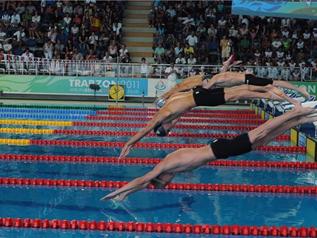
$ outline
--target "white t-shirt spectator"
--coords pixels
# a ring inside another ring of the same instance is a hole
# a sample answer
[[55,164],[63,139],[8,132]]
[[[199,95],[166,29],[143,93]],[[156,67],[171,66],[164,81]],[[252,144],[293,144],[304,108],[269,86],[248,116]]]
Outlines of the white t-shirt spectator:
[[257,50],[254,54],[255,57],[258,58],[261,56],[261,53],[258,51]]
[[13,34],[17,39],[18,42],[21,41],[21,38],[22,40],[25,36],[25,32],[23,30],[19,30],[17,31]]
[[186,40],[190,46],[196,46],[197,42],[198,44],[198,40],[197,36],[193,35],[188,35],[186,38]]
[[282,58],[283,58],[285,54],[284,51],[280,50],[277,50],[276,53],[277,58],[281,59]]
[[296,65],[296,63],[294,62],[290,62],[289,65],[290,70],[293,71],[295,69]]
[[109,55],[106,54],[103,58],[103,59],[106,63],[110,63],[113,62],[113,57],[108,54]]
[[38,23],[40,22],[41,18],[41,16],[39,15],[35,16],[32,17],[32,22],[35,23],[39,24]]
[[272,46],[276,49],[277,49],[282,46],[282,42],[280,40],[276,39],[272,41]]
[[90,37],[89,35],[89,40],[88,38],[89,44],[93,45],[96,44],[97,40],[98,42],[98,36],[94,34],[93,33]]
[[71,33],[75,35],[79,32],[79,27],[77,25],[73,25],[71,28]]
[[278,62],[277,60],[277,65],[280,67],[284,67],[285,66],[285,62],[283,60],[279,60]]
[[227,21],[223,18],[224,19],[219,19],[218,22],[218,27],[221,28],[225,28]]
[[229,37],[233,37],[236,38],[238,37],[238,30],[234,28],[236,27],[232,26],[229,30]]
[[72,20],[70,16],[65,16],[63,19],[63,21],[67,24],[65,25],[69,25],[71,23],[71,19]]
[[174,54],[177,56],[184,51],[183,50],[182,48],[177,46],[177,47],[174,48]]
[[178,77],[177,75],[179,71],[177,67],[173,66],[175,67],[170,66],[165,69],[165,73],[167,74],[167,79],[169,88],[174,87],[177,83],[176,81]]
[[24,52],[21,56],[24,62],[29,62],[32,58],[33,60],[34,56],[33,53],[29,52]]
[[112,29],[114,33],[115,32],[116,35],[119,35],[120,33],[121,27],[122,29],[122,23],[113,23]]
[[215,36],[217,35],[217,29],[213,27],[212,29],[210,26],[210,29],[209,27],[207,31],[208,35]]
[[266,49],[265,53],[265,57],[269,58],[272,57],[272,51],[270,49]]
[[311,35],[311,33],[309,32],[304,32],[303,35],[303,39],[306,40],[310,39]]
[[65,14],[69,13],[67,14],[72,14],[73,10],[73,8],[71,4],[67,5],[66,4],[63,8],[63,13]]
[[298,39],[298,35],[296,31],[294,31],[292,35],[292,39]]
[[189,65],[193,65],[196,64],[197,61],[195,57],[191,57],[193,58],[189,57],[187,60],[187,64]]
[[183,57],[180,56],[176,58],[175,63],[176,64],[186,64],[186,59]]
[[11,17],[8,13],[4,13],[1,18],[3,20],[1,21],[10,22],[11,21]]
[[309,67],[306,66],[306,65],[303,67],[301,67],[300,72],[301,80],[304,81],[306,80],[309,75]]
[[3,48],[4,52],[9,52],[12,48],[12,44],[8,42],[6,42],[3,44]]
[[297,49],[303,49],[304,47],[304,41],[300,39],[296,44]]
[[20,14],[18,13],[16,13],[12,15],[11,18],[11,24],[15,24],[16,25],[20,23],[21,21]]
[[287,39],[289,37],[290,33],[288,29],[286,28],[281,31],[283,38],[285,36]]
[[249,26],[249,22],[248,18],[245,17],[241,20],[241,24],[245,24],[247,29]]
[[44,54],[46,59],[52,59],[53,57],[53,51],[54,47],[52,43],[48,42],[46,42],[43,47]]
[[120,56],[126,56],[128,53],[128,49],[126,48],[123,49],[122,47],[119,51]]
[[176,16],[176,12],[175,9],[171,8],[168,8],[166,11],[169,16],[173,18],[174,17]]
[[290,25],[290,19],[288,18],[283,18],[281,21],[281,26],[284,27],[289,27]]
[[148,76],[149,72],[149,65],[146,63],[142,63],[140,67],[140,73],[143,75]]

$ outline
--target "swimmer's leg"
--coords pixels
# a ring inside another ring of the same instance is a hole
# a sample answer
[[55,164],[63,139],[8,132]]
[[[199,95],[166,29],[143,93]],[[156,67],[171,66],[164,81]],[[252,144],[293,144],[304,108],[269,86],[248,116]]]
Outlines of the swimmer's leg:
[[304,96],[304,97],[309,98],[310,96],[310,95],[307,91],[305,87],[298,87],[286,81],[276,80],[274,80],[273,83],[274,86],[279,87],[290,89],[298,92]]

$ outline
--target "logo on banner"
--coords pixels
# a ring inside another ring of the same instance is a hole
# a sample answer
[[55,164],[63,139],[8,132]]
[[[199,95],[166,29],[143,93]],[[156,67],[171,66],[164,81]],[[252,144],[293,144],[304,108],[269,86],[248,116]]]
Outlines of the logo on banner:
[[158,91],[162,91],[166,89],[167,87],[166,82],[165,84],[163,80],[161,80],[155,85],[155,89]]

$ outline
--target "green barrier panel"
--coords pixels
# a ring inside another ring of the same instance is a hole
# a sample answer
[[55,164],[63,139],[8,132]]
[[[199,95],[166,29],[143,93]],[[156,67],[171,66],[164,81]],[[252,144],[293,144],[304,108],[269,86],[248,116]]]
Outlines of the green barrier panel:
[[317,82],[304,82],[293,81],[289,82],[299,87],[301,86],[305,86],[309,94],[316,96],[317,96]]

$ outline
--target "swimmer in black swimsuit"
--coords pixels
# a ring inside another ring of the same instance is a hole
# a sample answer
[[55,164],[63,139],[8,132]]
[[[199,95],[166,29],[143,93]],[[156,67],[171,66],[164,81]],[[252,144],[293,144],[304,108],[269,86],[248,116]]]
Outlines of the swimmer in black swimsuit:
[[154,129],[156,134],[159,136],[163,136],[167,135],[169,131],[176,123],[176,119],[186,112],[197,106],[216,106],[221,105],[227,102],[232,102],[243,99],[247,99],[262,98],[280,101],[288,101],[296,105],[297,101],[289,98],[280,90],[271,85],[263,87],[260,87],[248,85],[243,85],[226,89],[218,88],[209,90],[199,87],[191,91],[176,94],[168,100],[164,106],[158,111],[148,123],[147,126],[142,129],[127,142],[123,148],[119,157],[122,158],[128,154],[131,147]]
[[197,75],[187,78],[170,90],[161,96],[157,101],[160,102],[159,106],[164,104],[164,101],[177,92],[181,92],[189,90],[198,86],[209,89],[220,87],[231,87],[245,84],[249,85],[260,86],[272,85],[278,87],[290,89],[301,93],[304,97],[309,98],[310,96],[304,87],[298,87],[286,81],[267,79],[269,78],[261,78],[249,73],[245,72],[226,72],[229,68],[242,62],[239,61],[234,61],[232,55],[224,64],[224,66],[221,72],[215,75],[210,79],[209,79],[202,75]]
[[180,149],[168,155],[148,173],[130,182],[119,189],[106,195],[102,200],[113,199],[118,200],[122,200],[130,194],[146,188],[150,184],[162,188],[172,180],[176,174],[181,172],[190,171],[204,165],[209,162],[218,159],[224,159],[233,156],[244,154],[254,149],[258,146],[264,145],[285,131],[300,124],[317,121],[316,109],[299,107],[295,107],[293,110],[282,115],[274,118],[245,134],[240,135],[233,139],[219,139],[208,145],[198,148],[192,148]]

